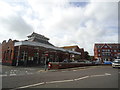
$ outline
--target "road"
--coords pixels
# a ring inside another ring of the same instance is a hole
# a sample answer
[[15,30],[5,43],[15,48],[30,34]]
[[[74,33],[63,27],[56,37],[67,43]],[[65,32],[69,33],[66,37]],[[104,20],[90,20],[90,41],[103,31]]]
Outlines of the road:
[[[18,74],[14,75],[2,76],[2,87],[5,88],[11,88],[15,90],[17,89],[32,88],[118,88],[118,77],[120,73],[119,69],[113,68],[110,66],[93,66],[95,67],[90,67],[78,69],[73,69],[69,70],[65,69],[57,71],[42,71],[42,72],[37,68],[32,71],[31,70],[32,74],[25,74],[25,73],[21,75]],[[21,68],[20,70],[22,70]],[[24,69],[23,70],[24,72]]]

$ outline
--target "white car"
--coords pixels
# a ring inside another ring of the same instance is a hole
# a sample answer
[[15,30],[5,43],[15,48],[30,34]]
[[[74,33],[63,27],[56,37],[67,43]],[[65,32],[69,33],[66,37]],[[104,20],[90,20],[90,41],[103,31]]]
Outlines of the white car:
[[112,62],[112,66],[113,68],[116,67],[120,68],[120,59],[116,59]]

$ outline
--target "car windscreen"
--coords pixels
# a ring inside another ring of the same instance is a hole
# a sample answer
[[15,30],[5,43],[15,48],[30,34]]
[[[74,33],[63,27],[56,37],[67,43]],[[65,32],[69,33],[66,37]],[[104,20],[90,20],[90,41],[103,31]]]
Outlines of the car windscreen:
[[120,61],[113,61],[113,63],[120,63]]

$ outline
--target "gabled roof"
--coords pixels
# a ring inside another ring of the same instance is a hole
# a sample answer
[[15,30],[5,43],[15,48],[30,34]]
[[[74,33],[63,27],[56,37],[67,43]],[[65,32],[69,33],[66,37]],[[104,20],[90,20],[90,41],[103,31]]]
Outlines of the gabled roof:
[[94,46],[97,48],[96,46],[101,46],[101,48],[105,45],[109,46],[107,47],[116,46],[120,46],[120,43],[96,43]]
[[107,47],[111,48],[110,45],[105,43],[101,48],[105,47],[103,46],[109,46]]

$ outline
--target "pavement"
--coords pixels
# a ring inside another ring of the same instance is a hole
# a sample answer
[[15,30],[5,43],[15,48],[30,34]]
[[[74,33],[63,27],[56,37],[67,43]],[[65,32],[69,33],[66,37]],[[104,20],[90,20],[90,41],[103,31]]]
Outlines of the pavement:
[[96,68],[94,67],[99,68],[101,67],[101,65],[99,66],[92,66],[78,67],[71,68],[61,69],[52,69],[50,70],[46,69],[46,71],[44,66],[27,67],[26,67],[18,66],[20,67],[12,66],[0,65],[0,68],[2,68],[0,71],[0,77],[11,76],[17,76],[26,75],[27,73],[27,75],[39,73],[44,72],[51,72],[64,71],[62,72],[67,71],[73,71],[74,69],[74,71],[78,70],[82,70],[92,68]]
[[30,74],[34,74],[42,72],[50,72],[63,71],[75,70],[74,69],[76,70],[77,69],[83,69],[87,67],[80,67],[74,68],[60,69],[56,69],[50,70],[46,69],[46,71],[44,66],[28,67],[26,67],[18,66],[20,67],[12,66],[0,65],[0,77],[11,76],[16,76],[27,75],[25,74],[29,75]]
[[10,66],[0,65],[0,76],[12,76],[21,75],[30,74],[34,74],[40,71],[44,71],[44,67],[42,66],[41,68],[40,66],[36,67],[19,67],[21,66],[18,67],[14,66]]

